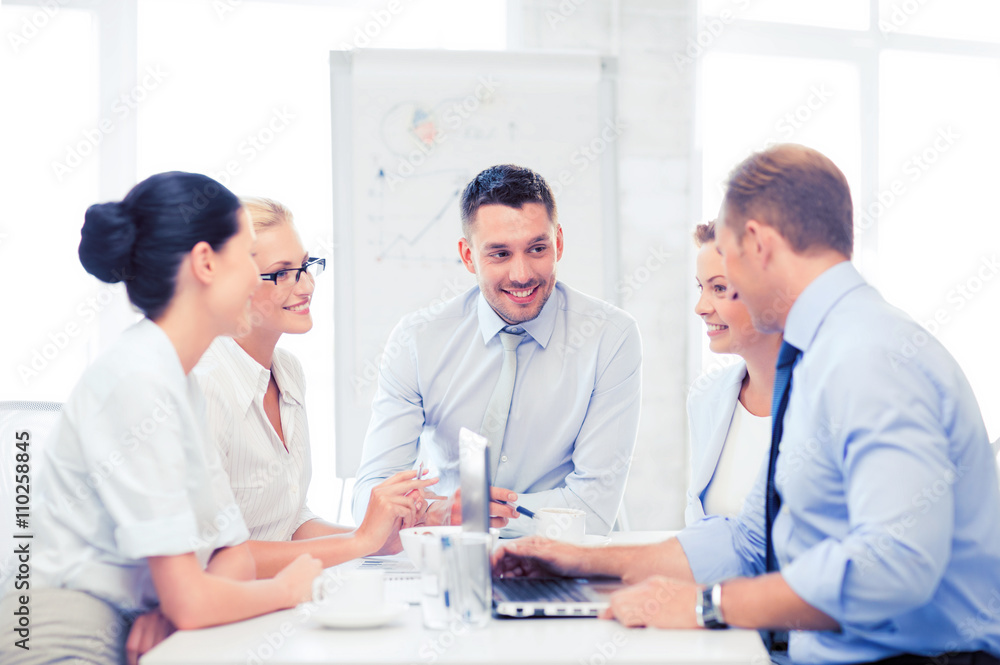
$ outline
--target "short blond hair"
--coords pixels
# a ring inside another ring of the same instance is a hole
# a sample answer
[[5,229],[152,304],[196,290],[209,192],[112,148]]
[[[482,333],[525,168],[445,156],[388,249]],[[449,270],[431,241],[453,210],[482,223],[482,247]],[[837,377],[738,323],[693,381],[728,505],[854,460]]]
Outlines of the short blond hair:
[[243,206],[250,214],[255,231],[263,231],[284,224],[293,224],[293,216],[290,210],[281,203],[271,199],[262,197],[240,197],[240,201]]

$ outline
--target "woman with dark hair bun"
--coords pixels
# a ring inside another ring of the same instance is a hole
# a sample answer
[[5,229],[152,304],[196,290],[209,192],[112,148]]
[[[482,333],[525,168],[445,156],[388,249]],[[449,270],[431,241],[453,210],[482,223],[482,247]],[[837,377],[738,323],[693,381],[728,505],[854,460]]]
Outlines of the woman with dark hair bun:
[[[248,328],[250,301],[261,279],[252,255],[255,237],[247,214],[231,191],[204,175],[173,172],[155,175],[135,186],[121,202],[92,205],[86,213],[79,253],[84,268],[103,282],[124,281],[130,300],[146,317],[121,335],[113,347],[86,370],[63,409],[56,435],[46,451],[46,471],[35,481],[39,499],[35,510],[31,589],[31,650],[22,650],[6,639],[0,645],[0,661],[8,665],[68,660],[93,664],[133,662],[174,628],[191,629],[236,621],[310,600],[313,581],[322,568],[318,560],[303,554],[270,579],[256,581],[255,563],[246,544],[248,533],[214,446],[208,444],[203,398],[190,372],[214,338]],[[1,615],[12,615],[18,591],[11,591],[0,603]]]

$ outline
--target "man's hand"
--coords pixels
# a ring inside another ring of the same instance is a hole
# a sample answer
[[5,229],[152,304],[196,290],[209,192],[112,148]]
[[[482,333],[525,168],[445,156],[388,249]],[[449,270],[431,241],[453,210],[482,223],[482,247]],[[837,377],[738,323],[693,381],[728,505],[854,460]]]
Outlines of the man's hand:
[[500,577],[535,577],[576,576],[588,574],[588,565],[594,553],[593,549],[580,547],[563,542],[533,536],[515,540],[502,546],[492,556],[494,574]]
[[162,613],[159,609],[155,609],[136,618],[131,628],[126,644],[126,652],[128,665],[137,665],[140,657],[172,634],[176,629],[173,625]]
[[638,584],[626,588],[612,594],[609,607],[599,616],[603,619],[615,619],[627,627],[651,626],[658,628],[689,629],[698,628],[694,610],[700,589],[696,584],[676,580],[662,576],[653,576]]
[[[521,516],[513,506],[503,502],[512,502],[517,500],[517,493],[503,488],[490,487],[490,499],[489,508],[491,528],[501,528],[507,525],[510,519],[515,519]],[[427,509],[426,520],[426,525],[454,525],[461,524],[461,492],[459,488],[453,496],[444,501],[436,501]]]
[[490,486],[490,496],[491,500],[489,505],[490,525],[493,528],[502,528],[507,525],[510,519],[516,519],[520,517],[520,513],[517,512],[515,507],[509,504],[516,501],[518,496],[515,492],[502,488]]
[[412,527],[423,520],[427,509],[424,488],[439,482],[437,478],[423,479],[417,477],[419,471],[409,470],[397,473],[373,488],[364,520],[355,533],[357,537],[367,544],[366,551],[386,553],[387,545],[392,549],[391,540],[395,539],[398,543],[398,529]]

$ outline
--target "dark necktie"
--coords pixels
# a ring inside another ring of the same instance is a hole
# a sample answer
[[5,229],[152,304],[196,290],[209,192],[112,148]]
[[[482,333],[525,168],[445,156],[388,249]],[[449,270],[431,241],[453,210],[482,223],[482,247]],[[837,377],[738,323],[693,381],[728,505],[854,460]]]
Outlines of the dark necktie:
[[781,499],[775,488],[775,472],[780,443],[783,432],[783,420],[790,396],[792,371],[796,360],[802,351],[784,341],[780,350],[776,368],[771,411],[772,419],[772,434],[767,477],[765,515],[766,537],[766,568],[768,572],[778,571],[778,567],[773,544],[772,531],[774,520],[781,506]]

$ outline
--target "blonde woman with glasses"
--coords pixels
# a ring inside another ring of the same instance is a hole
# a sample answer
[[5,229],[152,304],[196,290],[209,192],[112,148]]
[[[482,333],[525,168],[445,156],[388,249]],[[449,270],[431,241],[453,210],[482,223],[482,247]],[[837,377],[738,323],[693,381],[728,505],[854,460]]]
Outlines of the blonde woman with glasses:
[[194,372],[207,397],[210,428],[237,501],[250,532],[250,547],[256,561],[258,575],[266,578],[303,552],[318,557],[326,568],[367,554],[399,552],[398,530],[417,524],[427,509],[423,489],[437,480],[417,478],[417,471],[399,472],[372,490],[372,500],[362,523],[356,529],[325,521],[312,512],[305,502],[311,475],[310,444],[305,405],[305,377],[302,365],[294,355],[277,345],[283,334],[303,334],[312,329],[311,307],[316,280],[325,269],[325,259],[312,257],[306,252],[294,225],[292,213],[279,202],[261,198],[242,199],[258,237],[254,258],[263,283],[253,297],[249,329],[235,339],[219,337],[208,350]]

